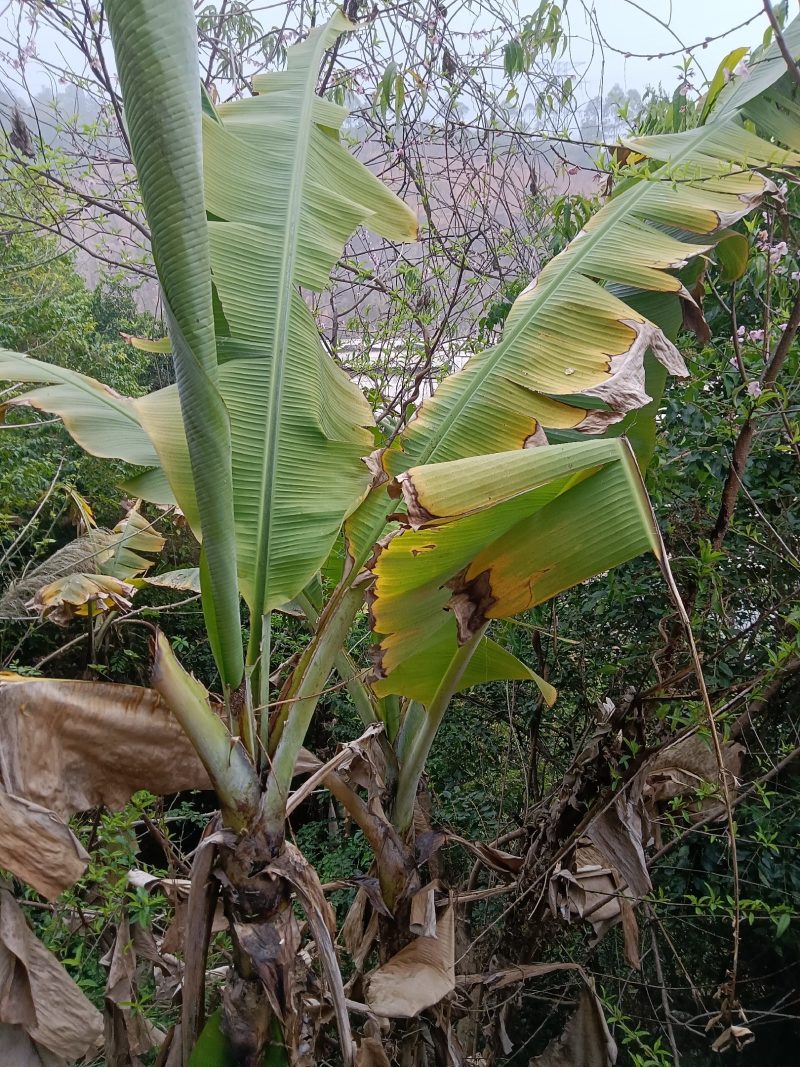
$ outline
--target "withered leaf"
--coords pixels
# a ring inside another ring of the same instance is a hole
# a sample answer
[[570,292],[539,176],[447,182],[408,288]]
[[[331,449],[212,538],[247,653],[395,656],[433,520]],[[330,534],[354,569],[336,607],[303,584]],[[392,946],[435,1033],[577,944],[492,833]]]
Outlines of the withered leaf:
[[410,911],[410,932],[416,936],[436,937],[436,922],[435,893],[438,886],[438,881],[433,881],[419,890],[412,896]]
[[390,1062],[379,1039],[372,1037],[365,1037],[360,1040],[356,1054],[355,1061],[356,1067],[390,1067]]
[[51,810],[0,789],[0,866],[31,885],[36,891],[49,900],[53,900],[80,879],[86,868],[89,858],[88,854],[65,822]]
[[127,916],[124,912],[118,923],[115,941],[108,960],[109,972],[105,993],[105,1056],[108,1067],[126,1067],[163,1040],[165,1034],[150,1023],[135,1006],[139,998],[136,979],[137,953]]
[[436,937],[419,937],[401,950],[371,976],[367,992],[367,1004],[375,1014],[390,1018],[411,1018],[438,1002],[455,989],[455,968],[454,959],[455,947],[454,908],[450,904],[436,923]]
[[210,789],[208,776],[188,740],[166,704],[154,690],[136,686],[101,682],[31,678],[5,674],[0,675],[0,742],[3,783],[7,791],[50,809],[63,818],[102,804],[114,810],[122,809],[134,792],[144,789],[156,795],[192,789]]
[[524,858],[507,852],[482,842],[471,841],[454,834],[448,834],[448,839],[457,842],[473,853],[486,867],[499,873],[518,873],[524,865]]
[[581,992],[577,1009],[568,1021],[562,1034],[551,1041],[542,1054],[531,1059],[529,1067],[613,1067],[617,1058],[617,1048],[607,1026],[599,999],[592,989],[585,987]]
[[0,1025],[0,1061],[4,1064],[45,1063],[49,1067],[79,1059],[99,1046],[103,1030],[101,1014],[88,1000],[56,959],[31,932],[18,904],[6,889],[0,889]]

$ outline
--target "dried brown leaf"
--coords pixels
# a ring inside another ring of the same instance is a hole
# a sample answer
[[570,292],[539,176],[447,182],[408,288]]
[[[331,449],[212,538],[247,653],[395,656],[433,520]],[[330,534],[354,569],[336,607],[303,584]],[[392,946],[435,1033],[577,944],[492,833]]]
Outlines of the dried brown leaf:
[[455,950],[454,909],[450,904],[438,920],[436,927],[436,937],[419,937],[401,950],[371,976],[367,992],[367,1004],[375,1014],[391,1018],[411,1018],[438,1002],[455,988],[454,954]]
[[114,945],[107,961],[109,972],[105,994],[105,1055],[107,1067],[127,1067],[131,1063],[139,1063],[139,1057],[163,1041],[165,1034],[150,1023],[135,1006],[139,998],[136,980],[137,955],[127,916],[124,913],[118,924]]
[[34,936],[13,896],[6,889],[0,889],[0,1025],[0,1056],[0,1063],[7,1064],[37,1063],[34,1054],[48,1067],[79,1059],[98,1047],[102,1037],[102,1017],[55,958]]
[[356,1067],[390,1067],[390,1062],[379,1039],[372,1037],[365,1037],[360,1040],[356,1054],[355,1061]]
[[411,898],[410,913],[410,932],[416,936],[436,937],[436,920],[435,893],[438,886],[438,881],[433,881],[416,892]]
[[518,873],[524,865],[524,858],[504,851],[490,845],[480,842],[473,842],[454,834],[448,834],[448,839],[456,842],[465,847],[481,860],[485,866],[499,873],[514,874]]
[[53,900],[82,877],[89,860],[88,854],[65,822],[51,810],[0,789],[0,866],[27,882],[39,893],[49,900]]
[[607,1026],[599,999],[592,989],[585,986],[580,995],[577,1009],[568,1021],[562,1034],[551,1041],[542,1054],[530,1060],[530,1067],[613,1067],[617,1058],[617,1048]]
[[167,705],[153,690],[136,686],[101,682],[30,678],[4,674],[0,676],[0,748],[3,783],[7,791],[50,809],[63,818],[102,804],[118,811],[137,790],[146,790],[157,795],[185,790],[211,788],[207,773]]

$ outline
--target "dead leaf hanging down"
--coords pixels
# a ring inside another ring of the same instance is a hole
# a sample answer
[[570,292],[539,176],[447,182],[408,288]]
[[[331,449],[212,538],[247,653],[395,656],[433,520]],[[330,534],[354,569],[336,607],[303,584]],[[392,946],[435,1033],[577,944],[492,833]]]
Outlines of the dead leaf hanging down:
[[482,842],[468,840],[455,834],[449,833],[446,836],[447,840],[460,844],[474,854],[488,868],[498,873],[505,874],[517,874],[523,868],[525,861],[523,857],[512,854]]
[[136,943],[131,933],[127,915],[123,914],[118,924],[116,938],[110,954],[102,962],[110,966],[105,995],[106,1004],[105,1017],[105,1054],[107,1067],[126,1067],[130,1064],[139,1062],[137,1058],[162,1042],[165,1034],[150,1023],[135,1007],[138,996],[136,977],[137,963]]
[[[351,784],[362,786],[371,791],[383,789],[382,771],[379,767],[380,748],[373,751],[371,741],[385,730],[383,723],[373,723],[367,727],[363,734],[355,740],[342,745],[336,755],[323,764],[318,761],[318,766],[312,770],[310,777],[287,800],[287,815],[291,814],[331,772],[339,770]],[[308,765],[303,749],[295,767],[295,774],[304,773]]]
[[367,1004],[376,1015],[392,1018],[411,1018],[440,1001],[455,989],[455,937],[454,908],[450,904],[436,923],[436,937],[419,937],[401,950],[371,976],[367,992]]
[[58,1067],[71,1063],[99,1047],[103,1032],[102,1015],[88,1000],[56,959],[34,936],[13,896],[5,889],[0,889],[0,1063],[6,1065]]
[[637,900],[648,894],[652,888],[644,852],[643,827],[642,790],[641,778],[637,775],[633,782],[616,796],[612,804],[590,823],[585,834],[596,847],[607,863],[619,873],[619,880],[628,887],[632,896]]
[[333,941],[336,930],[335,912],[325,898],[317,873],[297,848],[286,842],[282,853],[264,868],[264,873],[286,882],[291,886],[307,918],[310,931],[316,944],[316,949],[336,1024],[344,1067],[353,1067],[355,1051],[346,1004],[342,977]]
[[581,992],[577,1009],[568,1021],[562,1034],[551,1041],[542,1054],[531,1059],[528,1067],[613,1067],[617,1058],[617,1047],[607,1026],[599,999],[593,989],[586,985]]
[[48,809],[0,789],[0,866],[31,885],[36,891],[49,900],[53,900],[82,877],[89,860],[88,854],[65,822]]
[[[160,953],[169,955],[183,952],[191,880],[187,878],[161,878],[138,869],[133,869],[128,872],[128,884],[136,888],[142,888],[152,891],[160,890],[168,899],[174,910],[172,921],[166,931],[160,946]],[[211,932],[216,933],[227,929],[228,924],[221,901],[217,901],[211,924]]]
[[256,973],[262,981],[267,998],[274,1013],[284,1024],[291,1010],[291,982],[292,966],[300,945],[300,933],[297,921],[291,910],[287,908],[268,923],[237,924],[234,928],[237,940],[250,959]]
[[0,618],[23,619],[35,612],[51,617],[51,621],[65,624],[73,614],[87,614],[86,605],[92,601],[102,611],[103,591],[102,586],[108,581],[105,592],[112,602],[114,596],[122,597],[119,607],[124,607],[136,590],[129,580],[143,574],[154,562],[141,554],[158,554],[164,546],[166,540],[155,532],[149,522],[134,509],[111,530],[95,528],[61,548],[11,586],[0,599]]
[[157,795],[192,789],[211,789],[207,773],[168,707],[155,691],[137,686],[101,682],[30,678],[0,673],[0,769],[6,790],[52,810],[62,818],[101,805],[121,810],[135,791],[146,790]]
[[755,1036],[750,1028],[742,1025],[732,1024],[719,1035],[711,1045],[712,1051],[720,1053],[727,1052],[733,1047],[738,1052],[755,1040]]
[[358,891],[341,928],[341,938],[346,950],[352,958],[356,974],[362,972],[378,933],[379,922],[377,913],[373,909],[365,928],[365,920],[369,898],[365,889],[361,888]]
[[586,977],[580,964],[568,962],[542,962],[530,964],[519,964],[483,975],[469,976],[467,983],[461,977],[458,984],[482,984],[491,989],[498,990],[510,985],[533,978],[542,977],[558,971],[577,971]]

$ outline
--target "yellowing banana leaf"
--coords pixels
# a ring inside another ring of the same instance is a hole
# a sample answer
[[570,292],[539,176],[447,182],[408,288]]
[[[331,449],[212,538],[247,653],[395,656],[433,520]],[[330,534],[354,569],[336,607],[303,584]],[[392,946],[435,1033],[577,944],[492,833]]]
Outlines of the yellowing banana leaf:
[[434,640],[444,642],[441,631],[451,626],[450,657],[490,620],[520,613],[572,586],[648,550],[659,553],[659,540],[634,458],[624,441],[599,440],[480,457],[408,470],[391,487],[405,499],[408,514],[399,517],[407,528],[385,540],[372,563],[371,621],[378,640],[377,658],[379,674],[389,676]]
[[576,429],[584,433],[598,433],[630,411],[647,403],[642,360],[649,348],[671,373],[686,374],[680,355],[656,325],[598,283],[614,281],[644,291],[682,292],[682,284],[671,272],[714,245],[714,233],[751,211],[772,184],[749,167],[758,166],[797,166],[800,157],[749,132],[733,117],[684,133],[629,139],[623,142],[638,153],[669,164],[631,184],[607,203],[561,254],[551,261],[512,306],[500,344],[472,358],[463,370],[445,380],[431,399],[425,401],[401,438],[402,450],[387,452],[384,463],[391,474],[409,463],[437,462],[483,452],[507,450],[536,442],[540,428]]
[[156,555],[163,550],[166,540],[153,528],[153,524],[146,519],[134,508],[113,528],[107,552],[98,554],[99,569],[104,573],[125,580],[141,575],[153,565],[153,561],[140,554]]
[[[375,693],[381,697],[391,694],[406,696],[427,706],[432,700],[457,647],[455,618],[451,615],[420,651],[407,657],[387,677],[377,679],[372,686]],[[553,706],[557,696],[555,688],[514,655],[492,640],[484,636],[475,651],[458,685],[457,692],[493,681],[506,680],[532,681],[538,688],[548,706]]]
[[200,577],[198,568],[182,568],[146,576],[139,580],[142,584],[158,587],[200,593]]
[[[780,168],[800,165],[800,156],[743,128],[741,118],[765,118],[760,128],[783,144],[800,151],[800,114],[786,99],[777,118],[761,104],[770,85],[786,85],[784,62],[773,45],[750,77],[724,87],[706,125],[684,133],[629,139],[624,143],[642,157],[665,162],[626,184],[514,302],[498,345],[472,357],[463,369],[443,381],[432,397],[424,401],[396,444],[381,457],[384,469],[391,477],[413,465],[440,462],[561,440],[571,432],[599,434],[646,407],[637,424],[645,460],[652,445],[653,396],[659,397],[664,373],[687,374],[683,360],[660,326],[630,298],[621,298],[615,290],[622,284],[629,293],[688,296],[673,273],[690,259],[713,247],[720,232],[755,208],[774,184],[752,168]],[[380,488],[372,492],[348,522],[348,552],[357,567],[363,563],[386,523],[385,496]],[[787,30],[790,46],[800,53],[800,19]]]
[[121,337],[134,348],[154,354],[170,354],[172,351],[172,346],[169,337],[165,337],[157,339],[144,338],[125,333],[121,333]]
[[125,611],[131,607],[131,600],[135,592],[135,587],[109,575],[76,573],[50,583],[39,590],[30,605],[43,618],[60,625],[66,625],[76,616],[86,617],[96,615],[112,609]]

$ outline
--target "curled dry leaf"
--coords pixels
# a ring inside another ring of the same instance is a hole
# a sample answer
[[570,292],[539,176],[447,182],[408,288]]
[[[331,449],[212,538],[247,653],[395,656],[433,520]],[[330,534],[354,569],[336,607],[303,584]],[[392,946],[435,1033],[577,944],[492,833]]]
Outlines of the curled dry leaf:
[[523,857],[512,854],[482,842],[473,842],[454,834],[447,833],[446,838],[451,841],[457,842],[474,854],[486,867],[498,873],[505,874],[516,874],[523,868],[525,861]]
[[626,885],[637,900],[646,895],[652,888],[644,852],[644,831],[643,826],[646,821],[642,804],[643,778],[639,775],[627,788],[619,793],[608,807],[595,818],[587,829],[587,836],[603,857],[606,863],[614,868],[620,876],[618,880]]
[[551,1041],[542,1054],[531,1059],[529,1067],[613,1067],[617,1058],[617,1047],[608,1029],[599,999],[591,986],[587,985],[581,992],[577,1009],[568,1021],[562,1034]]
[[[185,937],[188,905],[191,883],[190,878],[159,878],[139,869],[133,869],[128,872],[128,882],[131,886],[152,891],[159,890],[166,896],[174,910],[172,921],[167,929],[160,946],[161,954],[171,954],[182,951]],[[228,925],[221,901],[217,901],[211,923],[211,932],[215,933],[226,929]]]
[[367,992],[367,1004],[376,1015],[392,1018],[410,1018],[437,1003],[455,989],[455,968],[454,957],[455,947],[454,908],[450,904],[436,923],[436,937],[419,937],[401,950],[371,976]]
[[722,1053],[728,1051],[733,1047],[737,1052],[742,1050],[746,1045],[750,1044],[755,1040],[755,1036],[750,1028],[745,1026],[733,1024],[725,1029],[715,1040],[711,1047],[714,1052]]
[[89,860],[89,855],[64,821],[47,808],[0,789],[0,865],[27,883],[48,900],[53,900],[82,877]]
[[[722,815],[724,808],[718,795],[696,799],[699,788],[719,782],[719,771],[713,749],[700,735],[690,734],[659,752],[646,762],[625,788],[586,828],[586,839],[577,847],[571,868],[557,871],[550,882],[549,897],[552,912],[566,921],[584,917],[592,926],[598,940],[613,926],[622,921],[627,959],[633,967],[639,967],[638,930],[633,907],[652,889],[644,849],[653,842],[660,844],[658,806],[677,797],[687,797],[690,817],[705,817],[716,812]],[[735,780],[741,763],[743,747],[735,742],[722,746],[726,773]]]
[[137,686],[99,682],[32,678],[0,673],[0,746],[3,783],[7,791],[50,809],[63,818],[102,804],[114,810],[122,809],[135,791],[145,790],[158,795],[193,789],[210,789],[207,773],[165,702],[155,691]]
[[335,1017],[343,1063],[347,1067],[353,1067],[355,1050],[350,1028],[341,973],[333,942],[336,926],[335,914],[325,898],[317,873],[297,848],[287,842],[281,855],[273,860],[265,869],[265,873],[281,879],[291,885],[308,920],[310,931],[316,943],[317,952]]
[[49,1067],[60,1067],[79,1059],[99,1047],[103,1031],[101,1014],[88,1000],[53,955],[38,941],[29,928],[18,904],[6,889],[0,889],[0,1064],[25,1066],[44,1063]]
[[410,932],[416,936],[437,937],[436,926],[435,893],[439,885],[438,880],[434,880],[416,892],[411,898],[410,913]]
[[110,967],[105,993],[105,1054],[107,1067],[125,1067],[163,1041],[165,1034],[149,1022],[142,1013],[134,1008],[138,998],[136,977],[137,961],[136,941],[132,935],[127,915],[123,914],[118,924],[114,944],[110,953],[102,962]]
[[549,899],[552,912],[567,922],[586,917],[592,926],[597,940],[605,934],[607,930],[621,920],[621,911],[618,897],[621,890],[615,879],[615,872],[606,862],[602,854],[591,845],[581,845],[576,850],[571,868],[564,868],[554,873],[549,885]]
[[113,609],[121,611],[130,609],[135,588],[128,583],[108,575],[79,573],[60,578],[40,589],[28,606],[43,618],[65,627],[73,618],[94,616]]
[[362,887],[357,893],[342,926],[341,937],[346,950],[352,958],[355,971],[358,975],[363,970],[367,959],[378,934],[379,921],[377,913],[373,910],[365,926],[368,898],[366,890]]

